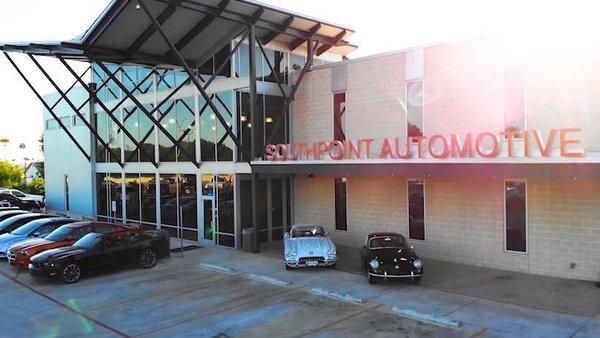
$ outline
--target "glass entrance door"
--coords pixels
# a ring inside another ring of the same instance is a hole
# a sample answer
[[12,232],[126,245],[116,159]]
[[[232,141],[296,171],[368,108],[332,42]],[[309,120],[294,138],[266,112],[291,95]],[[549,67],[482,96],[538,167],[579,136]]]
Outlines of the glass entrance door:
[[169,232],[171,237],[180,238],[197,242],[199,241],[198,227],[196,175],[176,174],[160,174],[160,194],[161,228]]
[[211,241],[216,244],[231,247],[235,247],[235,215],[234,192],[234,175],[210,174],[202,174],[202,196],[203,210],[203,239]]

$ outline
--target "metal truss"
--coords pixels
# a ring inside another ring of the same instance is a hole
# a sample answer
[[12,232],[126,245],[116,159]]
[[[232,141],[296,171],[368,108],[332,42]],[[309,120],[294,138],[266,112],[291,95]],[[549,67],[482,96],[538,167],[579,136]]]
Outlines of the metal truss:
[[[213,102],[198,78],[186,61],[177,47],[169,38],[165,32],[161,24],[158,20],[149,10],[145,3],[145,0],[139,0],[138,3],[141,8],[152,22],[155,29],[169,47],[171,53],[179,63],[177,64],[184,69],[195,86],[209,106],[223,127],[239,149],[241,149],[241,143],[238,137],[232,132],[232,127],[227,124],[225,119],[221,114]],[[218,73],[215,72],[213,75],[214,78]],[[177,142],[173,138],[172,142]]]

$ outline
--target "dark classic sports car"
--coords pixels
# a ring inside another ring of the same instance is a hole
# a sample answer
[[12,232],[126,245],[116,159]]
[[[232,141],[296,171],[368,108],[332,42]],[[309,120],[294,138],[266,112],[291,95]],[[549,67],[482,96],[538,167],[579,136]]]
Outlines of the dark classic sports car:
[[366,237],[365,244],[361,251],[361,263],[371,285],[381,279],[410,278],[411,282],[415,284],[419,283],[423,274],[423,264],[412,248],[408,246],[405,237],[399,234],[388,232],[383,232],[379,233],[371,233]]
[[66,283],[76,283],[85,271],[105,266],[121,264],[132,261],[142,268],[150,268],[156,265],[158,259],[170,256],[169,235],[163,230],[148,230],[131,234],[124,235],[89,233],[77,241],[73,245],[44,251],[32,257],[28,267],[32,275],[52,277],[56,276],[60,278]]

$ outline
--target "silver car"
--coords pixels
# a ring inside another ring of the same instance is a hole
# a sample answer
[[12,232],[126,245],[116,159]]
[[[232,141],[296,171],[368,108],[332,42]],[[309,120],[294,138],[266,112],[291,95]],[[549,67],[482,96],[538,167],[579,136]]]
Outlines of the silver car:
[[310,267],[323,266],[335,268],[337,261],[337,251],[335,245],[321,226],[311,225],[296,225],[291,228],[290,232],[284,235],[284,261],[287,270],[302,267]]

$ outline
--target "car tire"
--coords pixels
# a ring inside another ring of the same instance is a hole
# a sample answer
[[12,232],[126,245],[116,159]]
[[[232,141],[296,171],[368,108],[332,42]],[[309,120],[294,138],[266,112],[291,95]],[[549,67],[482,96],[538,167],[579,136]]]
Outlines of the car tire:
[[371,284],[377,284],[378,280],[378,278],[373,276],[371,276],[367,271],[367,279],[370,285]]
[[140,267],[146,269],[154,267],[157,264],[158,256],[155,250],[149,249],[144,249],[144,250],[140,252],[138,260],[139,264]]
[[414,285],[416,285],[420,284],[422,276],[418,276],[420,277],[415,277],[411,279],[411,283]]
[[78,263],[69,263],[64,265],[60,271],[60,276],[64,283],[71,284],[77,282],[81,277],[82,270]]
[[294,269],[288,265],[284,263],[286,270],[289,270],[287,271],[292,270]]

